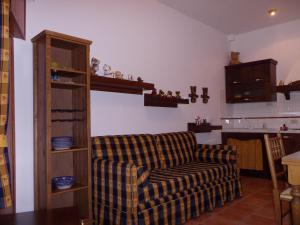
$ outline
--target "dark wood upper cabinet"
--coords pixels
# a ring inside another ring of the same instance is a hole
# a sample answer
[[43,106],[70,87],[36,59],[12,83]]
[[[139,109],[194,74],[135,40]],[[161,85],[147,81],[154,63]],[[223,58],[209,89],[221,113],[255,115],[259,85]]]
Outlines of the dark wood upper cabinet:
[[10,30],[11,36],[22,39],[25,39],[26,33],[26,0],[11,0],[10,13]]
[[277,101],[276,90],[276,68],[277,62],[272,59],[267,59],[265,60],[257,61],[253,62],[243,63],[235,65],[225,66],[226,76],[226,103],[236,103],[259,102]]

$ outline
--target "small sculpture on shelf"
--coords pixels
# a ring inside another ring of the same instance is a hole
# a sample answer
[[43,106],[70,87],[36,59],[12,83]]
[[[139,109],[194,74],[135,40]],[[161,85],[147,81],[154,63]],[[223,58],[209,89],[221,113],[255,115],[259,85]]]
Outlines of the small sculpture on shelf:
[[177,99],[181,99],[180,92],[181,91],[177,91],[175,92],[176,96]]
[[117,71],[113,73],[114,78],[117,79],[123,79],[123,74],[119,71]]
[[284,125],[281,127],[280,126],[280,131],[288,131],[288,126],[287,128],[286,124],[282,124]]
[[172,91],[167,91],[167,93],[166,97],[170,98],[174,97],[172,95]]
[[52,70],[51,71],[51,77],[52,81],[58,81],[59,79],[59,75],[57,70],[59,66],[57,62],[52,62],[51,65]]
[[129,74],[128,75],[128,80],[133,81],[134,80],[133,75]]
[[154,96],[158,95],[157,94],[157,90],[154,88],[152,91],[151,95]]
[[239,64],[241,63],[239,59],[240,52],[231,52],[231,58],[230,65],[234,65]]
[[191,97],[191,102],[194,103],[196,103],[197,99],[199,96],[196,94],[197,88],[196,86],[190,86],[191,92],[191,94],[189,94],[190,99]]
[[207,119],[203,119],[201,123],[201,125],[207,126],[211,124],[210,123],[209,124]]
[[100,60],[96,59],[98,58],[93,57],[91,60],[91,73],[92,75],[96,75],[96,72],[99,71]]
[[137,80],[139,82],[143,82],[142,78],[140,77],[138,77]]
[[59,75],[57,71],[58,70],[52,70],[51,73],[51,77],[52,81],[59,81]]
[[104,76],[109,76],[113,74],[111,68],[112,67],[106,64],[103,66]]
[[209,88],[206,87],[202,88],[203,92],[203,94],[201,96],[202,100],[203,98],[203,102],[204,104],[208,103],[208,98],[209,100],[210,96],[208,96],[208,89]]
[[198,127],[201,123],[201,120],[200,116],[197,116],[195,119],[195,123]]
[[158,96],[159,95],[161,97],[165,97],[165,95],[164,91],[160,89],[159,92]]
[[283,86],[284,85],[284,81],[282,80],[279,81],[279,86]]
[[52,62],[51,63],[51,68],[55,70],[59,68],[59,63],[58,63],[54,61]]

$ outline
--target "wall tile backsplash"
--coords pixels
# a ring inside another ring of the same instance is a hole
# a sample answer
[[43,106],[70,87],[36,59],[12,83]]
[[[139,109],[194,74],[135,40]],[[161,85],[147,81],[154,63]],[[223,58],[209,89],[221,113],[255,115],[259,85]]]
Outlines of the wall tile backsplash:
[[[222,117],[231,118],[259,117],[285,117],[300,116],[300,92],[292,92],[290,100],[286,100],[283,94],[277,94],[277,102],[252,103],[236,104],[226,104],[223,108]],[[276,118],[274,119],[247,119],[225,120],[222,121],[224,128],[274,128],[279,129],[285,123],[289,128],[294,129],[300,128],[300,118]]]

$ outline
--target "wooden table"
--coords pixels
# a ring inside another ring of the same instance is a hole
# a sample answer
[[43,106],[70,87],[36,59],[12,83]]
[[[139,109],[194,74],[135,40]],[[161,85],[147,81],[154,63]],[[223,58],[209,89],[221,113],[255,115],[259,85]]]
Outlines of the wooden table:
[[[79,216],[78,210],[75,208],[60,208],[62,209],[44,210],[21,213],[6,215],[0,216],[0,224],[3,225],[80,225],[82,224],[80,219]],[[84,223],[84,225],[88,224]]]
[[292,193],[291,193],[293,197],[292,204],[292,209],[293,225],[300,225],[300,151],[297,152],[289,155],[288,155],[282,158],[282,164],[287,165],[288,169],[288,180],[289,182],[292,186]]

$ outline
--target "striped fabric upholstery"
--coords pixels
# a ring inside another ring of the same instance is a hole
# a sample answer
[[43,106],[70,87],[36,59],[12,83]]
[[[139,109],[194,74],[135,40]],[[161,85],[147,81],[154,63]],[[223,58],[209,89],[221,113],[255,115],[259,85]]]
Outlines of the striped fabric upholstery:
[[182,224],[190,219],[198,216],[204,212],[210,211],[217,207],[222,207],[227,201],[231,201],[240,196],[240,183],[236,179],[224,178],[223,179],[215,181],[197,188],[170,195],[144,203],[139,204],[138,208],[139,216],[139,224],[146,225],[176,224]]
[[236,148],[235,146],[227,145],[202,145],[200,144],[197,151],[196,156],[198,160],[203,162],[220,163],[225,163],[225,164],[229,163],[233,163],[235,164],[237,160],[237,153]]
[[160,168],[162,167],[162,163],[157,149],[155,139],[153,135],[124,135],[106,136],[92,137],[93,152],[93,156],[97,158],[102,159],[119,162],[125,162],[132,163],[139,166],[144,166],[149,169]]
[[0,48],[0,208],[7,208],[12,206],[11,185],[9,172],[10,168],[8,156],[7,137],[7,129],[9,96],[9,62],[10,50],[9,27],[9,22],[10,0],[1,0],[0,5],[1,9],[0,10],[1,14],[0,19],[0,39],[1,43]]
[[189,219],[199,216],[201,213],[210,211],[217,207],[224,206],[225,202],[234,200],[236,198],[240,197],[240,193],[241,187],[239,182],[237,179],[223,178],[223,179],[206,184],[201,187],[165,196],[161,198],[138,204],[137,217],[137,223],[133,214],[131,216],[131,220],[128,220],[129,216],[126,212],[118,210],[112,210],[108,207],[103,205],[98,205],[98,214],[102,220],[100,224],[116,224],[125,225],[129,224],[144,225],[177,225],[185,223]]
[[157,147],[161,155],[162,160],[164,161],[167,168],[171,167],[175,167],[186,163],[191,162],[194,160],[194,151],[195,153],[197,143],[196,140],[194,133],[190,132],[179,132],[177,133],[170,133],[160,134],[156,135],[157,145]]
[[223,177],[235,177],[237,174],[234,166],[230,164],[222,164],[224,165],[209,163],[204,163],[196,161],[187,164],[176,167],[163,170],[159,169],[151,171],[149,180],[149,184],[143,190],[139,190],[139,202],[148,201],[152,199],[156,199],[172,194],[195,188],[222,178]]
[[[241,187],[236,163],[232,155],[228,158],[221,154],[234,154],[234,150],[225,146],[209,146],[198,148],[193,133],[184,132],[156,135],[157,149],[151,135],[134,135],[134,140],[145,140],[145,136],[152,140],[150,149],[148,144],[129,144],[128,139],[132,140],[132,136],[110,136],[93,138],[93,151],[94,155],[92,175],[93,211],[93,217],[97,224],[132,225],[178,225],[184,223],[189,219],[198,216],[203,212],[210,211],[217,207],[223,206],[227,201],[231,201],[235,198],[241,197]],[[147,160],[144,158],[154,156],[155,160]],[[216,151],[216,154],[208,154],[208,151]],[[159,156],[163,161],[159,163]]]
[[94,178],[92,188],[93,196],[93,200],[94,220],[101,224],[101,220],[104,221],[103,212],[99,212],[99,204],[106,207],[110,209],[109,218],[110,222],[114,220],[114,210],[129,212],[121,219],[125,219],[128,222],[132,220],[132,216],[136,210],[137,204],[137,189],[142,188],[147,185],[148,180],[149,172],[142,167],[136,166],[133,164],[122,162],[115,162],[98,159],[94,159],[93,166],[92,175],[95,179]]
[[10,188],[10,182],[9,173],[10,175],[9,166],[9,162],[8,153],[7,149],[2,150],[1,148],[0,150],[0,209],[2,208],[6,208],[12,206],[12,202]]

